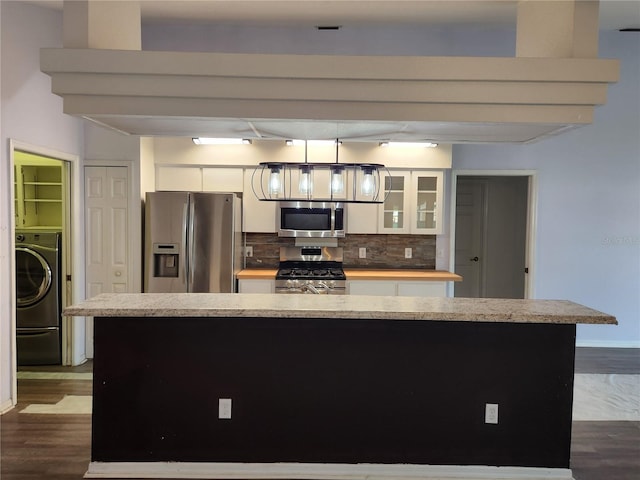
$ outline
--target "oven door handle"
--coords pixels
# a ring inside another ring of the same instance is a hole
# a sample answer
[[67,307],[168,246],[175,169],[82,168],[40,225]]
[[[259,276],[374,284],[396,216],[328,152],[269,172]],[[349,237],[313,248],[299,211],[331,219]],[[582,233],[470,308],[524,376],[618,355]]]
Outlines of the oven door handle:
[[336,211],[335,206],[332,206],[330,210],[330,217],[331,237],[335,236],[335,229],[336,215]]

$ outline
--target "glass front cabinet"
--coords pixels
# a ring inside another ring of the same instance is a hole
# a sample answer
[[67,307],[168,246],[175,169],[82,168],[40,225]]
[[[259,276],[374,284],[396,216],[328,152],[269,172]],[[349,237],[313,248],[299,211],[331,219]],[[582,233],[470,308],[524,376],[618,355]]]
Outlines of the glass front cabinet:
[[411,234],[441,234],[443,229],[442,220],[443,190],[443,172],[427,171],[393,171],[388,175],[384,175],[385,188],[389,193],[385,201],[379,208],[378,233]]

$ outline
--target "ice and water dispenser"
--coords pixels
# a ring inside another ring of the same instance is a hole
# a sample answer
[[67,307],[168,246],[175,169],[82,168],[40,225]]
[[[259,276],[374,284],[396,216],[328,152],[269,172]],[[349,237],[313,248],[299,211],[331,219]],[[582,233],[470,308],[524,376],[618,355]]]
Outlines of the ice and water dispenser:
[[179,244],[154,243],[153,246],[153,258],[154,264],[153,277],[179,277]]

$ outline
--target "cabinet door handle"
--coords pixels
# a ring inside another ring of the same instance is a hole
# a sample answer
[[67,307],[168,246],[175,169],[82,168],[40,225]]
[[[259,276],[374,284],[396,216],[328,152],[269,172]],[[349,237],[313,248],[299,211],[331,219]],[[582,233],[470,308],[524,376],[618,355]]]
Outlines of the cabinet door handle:
[[477,262],[479,261],[479,257],[477,256],[474,257],[469,260],[472,261]]

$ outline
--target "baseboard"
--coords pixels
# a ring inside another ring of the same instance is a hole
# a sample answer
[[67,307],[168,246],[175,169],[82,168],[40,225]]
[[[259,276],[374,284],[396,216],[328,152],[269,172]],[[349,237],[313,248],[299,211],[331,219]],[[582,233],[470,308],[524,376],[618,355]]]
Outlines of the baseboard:
[[570,469],[514,467],[466,466],[443,466],[396,464],[316,464],[294,463],[219,463],[163,462],[91,462],[84,478],[130,478],[181,479],[280,479],[317,480],[476,480],[574,480]]
[[576,347],[582,347],[605,348],[640,348],[640,342],[626,341],[613,341],[587,340],[576,340]]
[[12,400],[8,399],[0,404],[0,415],[2,415],[13,409],[15,406]]

